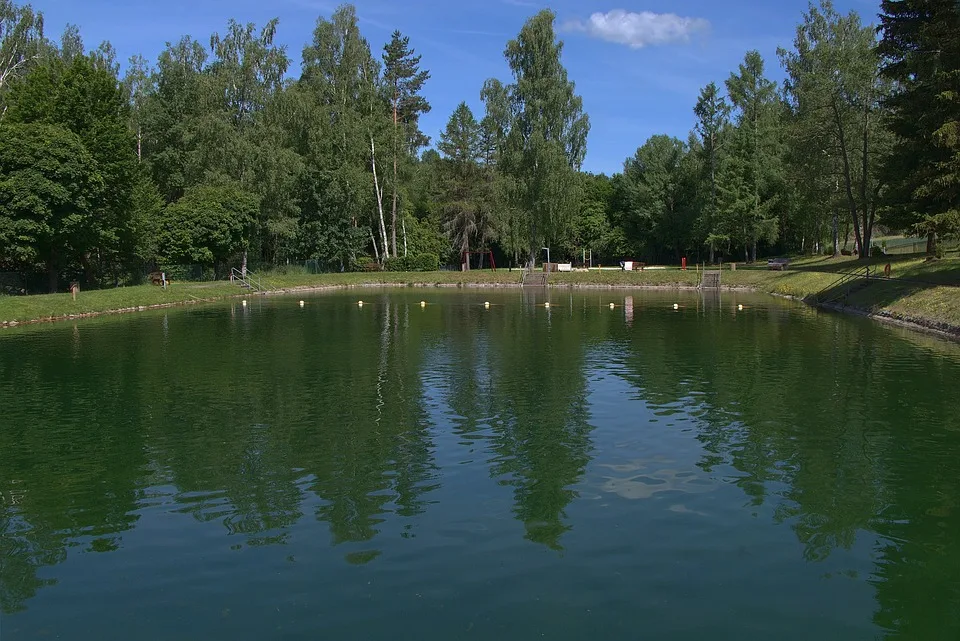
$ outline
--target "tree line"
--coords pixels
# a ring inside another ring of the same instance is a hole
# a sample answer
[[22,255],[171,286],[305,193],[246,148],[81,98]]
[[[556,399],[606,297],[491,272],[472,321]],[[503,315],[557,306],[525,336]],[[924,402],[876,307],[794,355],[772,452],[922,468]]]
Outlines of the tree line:
[[420,117],[429,111],[429,74],[408,38],[397,30],[379,52],[364,38],[350,4],[317,21],[311,41],[302,48],[299,78],[290,76],[290,53],[276,42],[277,19],[260,26],[231,21],[205,43],[188,36],[168,44],[153,63],[135,55],[122,71],[109,42],[87,51],[77,28],[69,25],[57,42],[45,36],[42,14],[10,0],[0,0],[0,269],[43,276],[52,292],[73,278],[99,286],[133,282],[157,265],[202,264],[217,270],[313,260],[321,270],[437,268],[441,264],[480,265],[470,251],[491,250],[504,262],[519,265],[535,259],[544,245],[564,259],[591,253],[596,260],[753,260],[766,253],[870,253],[875,229],[926,234],[933,253],[941,236],[960,230],[960,8],[950,0],[884,0],[879,29],[863,24],[855,12],[841,16],[827,0],[805,12],[791,48],[777,51],[787,79],[780,84],[767,77],[764,58],[752,50],[725,81],[704,86],[692,111],[696,123],[685,141],[661,134],[644,142],[613,177],[582,172],[590,121],[562,62],[553,13],[544,10],[531,18],[503,51],[512,73],[510,80],[488,79],[480,89],[482,115],[461,102],[435,142],[420,130]]

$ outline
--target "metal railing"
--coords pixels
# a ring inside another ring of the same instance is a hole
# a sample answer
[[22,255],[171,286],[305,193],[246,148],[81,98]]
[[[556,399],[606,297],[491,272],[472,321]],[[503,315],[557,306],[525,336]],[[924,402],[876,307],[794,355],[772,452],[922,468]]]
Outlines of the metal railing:
[[230,277],[233,282],[238,282],[240,286],[256,292],[261,292],[271,288],[265,283],[260,275],[248,270],[244,273],[241,269],[231,268],[231,272]]
[[[851,292],[852,288],[862,280],[869,280],[871,277],[869,265],[851,272],[843,272],[841,277],[828,286],[816,293],[813,297],[815,304],[820,305],[832,303],[842,298],[846,299]],[[823,297],[830,292],[834,292],[833,296],[826,298]],[[842,290],[839,293],[835,292],[838,289]]]

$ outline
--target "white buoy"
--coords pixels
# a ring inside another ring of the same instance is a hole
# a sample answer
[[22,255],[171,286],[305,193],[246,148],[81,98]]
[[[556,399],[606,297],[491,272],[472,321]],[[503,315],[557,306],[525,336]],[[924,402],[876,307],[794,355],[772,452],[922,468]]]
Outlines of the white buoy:
[[615,303],[611,302],[609,305],[610,309],[615,309]]
[[738,310],[741,311],[743,310],[743,305],[741,304],[738,305]]
[[243,300],[242,302],[242,306],[247,306],[247,300]]
[[679,305],[675,303],[673,306],[673,309],[677,310],[679,309]]
[[421,301],[420,304],[420,305],[422,308],[426,307],[426,303],[427,304],[425,301]]
[[484,307],[486,308],[490,308],[490,303],[488,302],[484,302]]
[[299,305],[301,308],[305,306],[305,302],[302,300],[300,300],[299,303]]
[[551,303],[547,302],[544,304],[545,308],[549,308]]
[[362,307],[364,303],[361,299],[359,302],[358,300],[358,307]]

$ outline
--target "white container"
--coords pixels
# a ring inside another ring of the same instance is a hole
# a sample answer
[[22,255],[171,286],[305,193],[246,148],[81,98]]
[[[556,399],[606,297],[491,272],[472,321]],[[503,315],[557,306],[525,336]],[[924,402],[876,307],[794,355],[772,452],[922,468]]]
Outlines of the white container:
[[558,263],[558,271],[561,272],[572,272],[573,268],[571,263]]
[[632,271],[633,269],[633,261],[624,261],[623,264],[623,270],[626,271]]

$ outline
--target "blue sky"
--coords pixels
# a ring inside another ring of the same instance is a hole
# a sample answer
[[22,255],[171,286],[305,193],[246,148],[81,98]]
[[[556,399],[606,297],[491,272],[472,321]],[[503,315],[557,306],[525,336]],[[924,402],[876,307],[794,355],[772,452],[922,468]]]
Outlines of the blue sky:
[[[778,45],[789,46],[808,0],[579,0],[557,0],[547,4],[534,0],[355,0],[362,30],[374,50],[379,51],[395,28],[407,35],[433,76],[424,90],[434,109],[422,121],[424,132],[435,138],[458,103],[465,99],[478,116],[483,112],[478,95],[484,79],[494,76],[509,82],[510,74],[502,55],[506,41],[515,36],[527,18],[547,5],[556,12],[564,46],[564,62],[591,119],[591,128],[585,170],[610,173],[621,171],[623,161],[652,134],[665,133],[685,139],[694,122],[692,110],[700,88],[712,80],[721,83],[737,66],[749,48],[763,53],[771,78],[783,77],[775,53]],[[228,17],[260,25],[274,16],[280,19],[277,41],[285,45],[296,75],[303,46],[309,41],[317,16],[329,16],[339,3],[316,0],[32,0],[35,7],[45,13],[47,35],[59,34],[67,23],[78,24],[88,48],[109,39],[123,61],[138,52],[152,61],[168,42],[188,34],[207,44],[210,34],[224,29]],[[838,11],[857,10],[867,24],[875,22],[880,0],[834,0]]]

